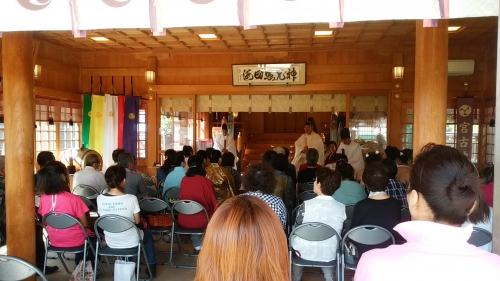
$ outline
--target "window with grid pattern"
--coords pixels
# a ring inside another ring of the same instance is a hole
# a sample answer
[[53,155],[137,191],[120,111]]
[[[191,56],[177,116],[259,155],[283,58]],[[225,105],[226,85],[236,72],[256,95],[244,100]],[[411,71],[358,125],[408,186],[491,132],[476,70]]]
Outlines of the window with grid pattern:
[[138,133],[137,140],[137,157],[140,158],[146,158],[146,132],[147,128],[146,121],[146,110],[144,109],[139,109],[138,129],[137,132]]
[[402,119],[401,117],[402,122],[401,126],[402,130],[401,134],[402,138],[402,149],[407,149],[405,148],[411,149],[413,145],[412,141],[413,129],[413,122],[414,116],[413,107],[413,103],[403,103],[402,106]]

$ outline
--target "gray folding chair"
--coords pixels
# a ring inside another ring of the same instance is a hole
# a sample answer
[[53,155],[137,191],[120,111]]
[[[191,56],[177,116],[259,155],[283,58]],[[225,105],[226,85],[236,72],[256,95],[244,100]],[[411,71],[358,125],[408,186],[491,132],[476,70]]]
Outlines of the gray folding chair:
[[[62,254],[67,253],[72,253],[74,254],[83,252],[83,257],[82,261],[85,262],[86,260],[88,248],[95,254],[94,248],[87,234],[86,230],[83,226],[78,219],[68,214],[57,212],[50,212],[43,217],[42,222],[45,229],[49,226],[55,229],[66,229],[75,226],[79,226],[85,237],[83,245],[75,247],[57,247],[50,245],[50,234],[45,240],[45,260],[44,264],[46,264],[48,253],[51,252],[57,253],[58,257],[62,264],[68,274],[71,274],[66,265],[62,257]],[[82,278],[84,279],[85,275],[85,266],[83,266],[82,269],[83,274]],[[96,263],[96,267],[100,265]],[[49,233],[47,230],[47,228],[45,232]],[[45,266],[44,268],[44,275],[45,273]]]
[[158,184],[158,190],[162,190],[165,182],[165,179],[161,180]]
[[351,223],[354,210],[355,205],[346,205],[345,208],[346,215],[346,219],[344,222],[343,232],[345,233],[346,232],[350,229],[350,225]]
[[348,248],[347,244],[350,240],[360,244],[376,246],[384,243],[390,240],[395,244],[395,239],[393,235],[386,229],[382,227],[374,225],[362,225],[349,230],[344,236],[341,243],[341,266],[338,271],[340,272],[341,281],[344,281],[345,275],[344,268],[351,270],[356,270],[358,260],[354,259],[346,260],[346,255],[348,254],[346,250]]
[[299,192],[310,191],[312,191],[314,188],[314,182],[309,182],[305,183],[301,183],[299,186]]
[[478,247],[484,246],[492,241],[492,234],[488,231],[484,229],[476,227],[473,227],[473,231],[470,238],[469,237],[468,243]]
[[410,208],[404,207],[402,208],[401,209],[401,222],[411,221],[411,215],[409,209]]
[[172,257],[173,253],[174,236],[177,235],[177,239],[179,248],[182,253],[187,256],[193,256],[185,253],[182,247],[180,236],[181,234],[186,235],[190,235],[194,234],[199,235],[203,235],[206,229],[206,228],[193,229],[185,228],[181,227],[178,222],[176,216],[174,216],[174,211],[184,215],[193,215],[202,212],[204,212],[206,219],[208,225],[209,218],[208,214],[205,208],[200,204],[194,201],[190,200],[180,200],[175,202],[171,209],[172,219],[173,217],[173,222],[171,234],[171,238],[170,261],[171,265],[177,268],[196,268],[196,266],[180,266],[174,265]]
[[151,186],[149,187],[148,188],[148,196],[151,197],[158,197],[159,195],[159,191],[154,187],[156,186]]
[[[317,222],[309,222],[300,225],[291,231],[289,238],[289,248],[290,272],[292,277],[292,269],[293,265],[304,267],[336,267],[336,280],[339,280],[340,250],[340,245],[341,237],[333,228],[326,224]],[[294,251],[293,246],[294,237],[298,237],[305,240],[318,242],[319,243],[325,243],[325,240],[335,237],[336,251],[335,257],[332,261],[324,262],[306,260],[302,258],[293,256]]]
[[179,200],[180,194],[180,188],[178,187],[172,187],[166,190],[163,197],[166,202],[171,206],[173,206],[174,203]]
[[97,208],[95,204],[89,199],[85,197],[81,196],[80,197],[80,198],[85,204],[89,209],[89,213],[90,217],[97,217],[99,216]]
[[[141,236],[139,230],[132,221],[122,216],[116,215],[104,215],[97,219],[94,225],[97,234],[98,227],[107,232],[114,233],[118,233],[133,229],[136,231],[138,239],[137,244],[138,245],[131,248],[121,249],[115,249],[111,248],[107,245],[103,246],[103,242],[100,236],[96,236],[98,237],[96,248],[95,263],[98,264],[98,256],[104,256],[109,269],[113,273],[108,258],[109,256],[116,257],[133,257],[137,256],[136,277],[137,281],[139,280],[140,267],[139,266],[140,262],[141,250],[145,260],[148,272],[151,272]],[[145,280],[152,280],[151,276]],[[96,280],[96,276],[94,273],[94,281]]]
[[80,184],[73,187],[72,192],[73,194],[91,199],[93,199],[97,197],[100,193],[97,189],[91,186],[82,184]]
[[101,190],[100,194],[104,194],[109,192],[110,188],[109,187],[105,187],[105,188]]
[[[144,198],[139,202],[140,210],[153,214],[170,214],[170,206],[164,201],[158,198]],[[154,241],[156,242],[166,237],[170,238],[170,233],[172,229],[172,226],[165,227],[163,226],[153,226],[149,225],[152,233],[156,233],[160,234],[160,238]],[[165,263],[160,264],[169,264],[170,260]],[[171,252],[161,252],[169,254]]]
[[44,273],[39,269],[35,266],[29,262],[23,259],[17,257],[11,256],[0,256],[0,280],[4,280],[17,281],[24,280],[34,275],[38,274],[43,281],[48,281],[48,280]]
[[313,198],[317,197],[317,194],[314,193],[314,191],[303,191],[305,192],[300,193],[298,197],[299,203],[299,205],[303,202],[307,200],[313,199]]

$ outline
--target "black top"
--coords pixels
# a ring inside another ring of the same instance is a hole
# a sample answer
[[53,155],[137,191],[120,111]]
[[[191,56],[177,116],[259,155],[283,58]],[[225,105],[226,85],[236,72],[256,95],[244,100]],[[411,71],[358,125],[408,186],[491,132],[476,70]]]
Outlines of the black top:
[[[378,200],[368,198],[360,201],[355,205],[351,222],[350,229],[354,228],[358,226],[368,224],[380,226],[390,231],[394,236],[397,242],[399,235],[397,232],[392,229],[401,222],[401,209],[400,202],[394,198],[390,197],[386,199]],[[367,246],[355,243],[358,248],[360,257],[364,252],[374,248],[383,248],[393,243],[391,242],[379,247]]]
[[317,169],[316,167],[312,168],[309,168],[309,167],[299,172],[297,177],[297,181],[300,183],[314,182],[314,181],[316,174]]

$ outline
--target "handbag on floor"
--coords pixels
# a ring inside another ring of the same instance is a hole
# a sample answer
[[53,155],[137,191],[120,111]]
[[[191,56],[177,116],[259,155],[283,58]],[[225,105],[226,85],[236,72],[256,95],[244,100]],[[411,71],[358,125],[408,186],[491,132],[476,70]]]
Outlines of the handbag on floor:
[[[82,260],[76,267],[73,271],[70,277],[70,281],[93,281],[94,274],[91,261],[86,261],[86,263]],[[84,265],[85,267],[85,279],[82,278],[82,269]]]
[[115,261],[114,272],[114,281],[132,281],[136,279],[135,274],[136,269],[135,266],[135,262],[130,262],[123,260],[117,260]]

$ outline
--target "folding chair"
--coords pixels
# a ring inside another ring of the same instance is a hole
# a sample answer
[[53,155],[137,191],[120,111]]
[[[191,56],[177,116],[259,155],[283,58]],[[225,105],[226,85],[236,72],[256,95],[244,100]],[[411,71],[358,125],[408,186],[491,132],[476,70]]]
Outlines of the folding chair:
[[299,205],[303,202],[307,200],[312,199],[318,196],[313,192],[315,191],[303,191],[305,192],[300,193],[298,197]]
[[[339,280],[340,256],[340,245],[341,237],[333,228],[326,224],[317,222],[309,222],[300,225],[291,231],[289,238],[289,248],[290,272],[292,277],[292,269],[293,265],[304,267],[336,267],[336,280]],[[325,262],[313,261],[293,256],[294,251],[293,246],[294,236],[309,241],[314,241],[319,243],[323,243],[327,240],[335,237],[336,251],[335,258],[331,261]]]
[[478,247],[484,246],[492,241],[492,234],[488,231],[484,229],[476,227],[473,227],[473,231],[470,238],[469,237],[468,243]]
[[[145,212],[157,214],[170,214],[170,206],[164,201],[158,198],[143,198],[139,203],[140,209]],[[163,237],[170,237],[170,233],[172,229],[172,226],[155,226],[149,225],[152,233],[159,233],[161,238],[154,242],[160,241]],[[168,264],[172,261],[165,262],[160,264]],[[169,254],[168,250],[167,252],[162,252]]]
[[158,184],[158,190],[162,190],[165,182],[165,179],[161,180]]
[[[86,230],[83,226],[78,219],[68,214],[57,212],[51,212],[43,216],[42,223],[48,235],[47,225],[55,229],[66,229],[78,225],[82,231],[85,237],[83,245],[75,247],[56,247],[50,245],[50,234],[45,241],[45,260],[44,264],[46,264],[47,258],[49,252],[56,252],[62,264],[68,274],[71,274],[66,265],[62,257],[62,254],[67,253],[72,253],[74,254],[83,252],[83,257],[82,261],[85,263],[87,255],[87,247],[95,254],[96,253],[90,239],[87,234]],[[85,275],[85,266],[82,267],[83,274],[82,278],[84,279]],[[43,272],[45,275],[45,266]],[[100,265],[96,263],[96,267]]]
[[140,173],[140,174],[142,177],[146,186],[149,187],[153,186],[156,187],[156,183],[153,180],[149,175],[144,173]]
[[401,208],[401,222],[403,222],[410,221],[411,219],[411,212],[410,214],[409,208],[405,207]]
[[180,194],[180,188],[178,187],[171,187],[165,191],[163,197],[166,202],[172,207],[175,202],[179,200]]
[[179,248],[182,253],[187,256],[193,256],[185,253],[182,247],[180,237],[181,234],[188,235],[193,235],[191,234],[199,235],[203,235],[206,229],[207,228],[194,229],[184,228],[179,225],[177,219],[174,215],[174,211],[178,212],[178,214],[189,215],[193,215],[202,212],[206,213],[205,214],[207,225],[209,221],[209,217],[207,212],[205,208],[200,204],[194,201],[190,200],[180,200],[175,202],[171,209],[171,212],[173,220],[171,235],[171,239],[170,260],[171,265],[177,268],[197,268],[194,266],[180,266],[174,265],[172,257],[173,253],[174,235],[177,235],[177,239]]
[[299,186],[299,192],[310,191],[312,191],[314,188],[314,182],[309,182],[305,183],[301,183]]
[[[131,248],[121,249],[113,249],[106,245],[101,248],[99,247],[103,245],[100,235],[98,238],[96,248],[95,263],[98,264],[98,256],[104,256],[109,269],[113,273],[108,258],[109,256],[116,257],[133,257],[137,256],[136,273],[136,279],[139,280],[140,266],[139,268],[141,250],[147,265],[148,272],[151,272],[141,236],[139,230],[132,221],[122,216],[116,215],[104,215],[97,219],[94,226],[96,234],[100,226],[104,231],[112,233],[118,233],[126,231],[133,228],[137,233],[138,240],[137,245]],[[144,280],[152,280],[151,276]],[[96,275],[94,275],[94,281],[96,280]]]
[[91,186],[82,184],[80,184],[73,187],[72,192],[73,194],[91,199],[93,199],[97,197],[100,193],[97,189]]
[[338,280],[344,281],[345,275],[344,268],[351,270],[356,270],[358,260],[354,259],[351,261],[346,261],[346,256],[347,242],[350,240],[356,242],[360,244],[377,246],[390,240],[392,240],[392,244],[395,244],[395,239],[393,235],[386,229],[382,227],[374,225],[361,225],[350,230],[345,234],[342,240],[341,245],[341,250],[343,254],[341,256],[341,267],[339,271],[342,278]]
[[35,266],[29,262],[23,259],[17,257],[11,256],[0,256],[0,280],[24,280],[36,274],[41,277],[42,281],[48,281],[48,280],[44,273],[39,269]]
[[350,225],[351,223],[354,210],[355,205],[346,205],[345,208],[346,215],[346,219],[344,222],[343,232],[345,233],[346,232],[350,229]]
[[99,216],[97,207],[96,206],[91,200],[85,197],[81,196],[80,197],[80,198],[85,204],[89,209],[90,217],[97,217]]
[[101,190],[100,194],[104,194],[109,192],[110,188],[109,187],[105,187],[105,188]]

